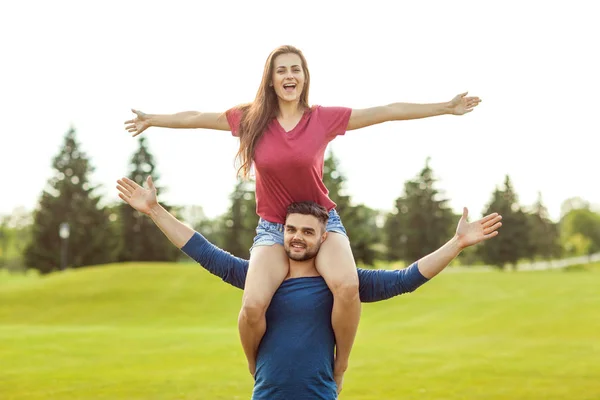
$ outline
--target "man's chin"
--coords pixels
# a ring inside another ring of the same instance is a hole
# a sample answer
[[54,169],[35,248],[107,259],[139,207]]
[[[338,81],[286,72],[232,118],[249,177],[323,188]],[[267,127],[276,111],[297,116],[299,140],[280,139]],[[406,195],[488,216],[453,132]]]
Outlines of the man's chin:
[[288,252],[288,257],[293,260],[296,261],[304,261],[305,259],[305,253],[300,254]]
[[306,261],[312,259],[315,255],[307,253],[307,252],[298,253],[290,251],[287,251],[287,254],[290,259],[296,261]]

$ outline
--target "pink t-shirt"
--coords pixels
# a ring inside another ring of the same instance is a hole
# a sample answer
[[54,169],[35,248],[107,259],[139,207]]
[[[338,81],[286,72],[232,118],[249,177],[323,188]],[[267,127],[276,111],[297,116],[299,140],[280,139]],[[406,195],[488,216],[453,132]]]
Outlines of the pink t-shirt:
[[[352,112],[351,108],[314,106],[304,114],[299,123],[290,131],[286,132],[276,118],[271,121],[256,146],[254,165],[256,180],[256,211],[259,216],[268,221],[278,223],[285,223],[286,210],[290,203],[302,201],[313,201],[331,210],[337,205],[328,197],[328,190],[323,183],[324,154],[328,144],[338,135],[344,135]],[[238,130],[242,114],[240,110],[234,108],[227,111],[226,115],[232,134],[238,136]]]

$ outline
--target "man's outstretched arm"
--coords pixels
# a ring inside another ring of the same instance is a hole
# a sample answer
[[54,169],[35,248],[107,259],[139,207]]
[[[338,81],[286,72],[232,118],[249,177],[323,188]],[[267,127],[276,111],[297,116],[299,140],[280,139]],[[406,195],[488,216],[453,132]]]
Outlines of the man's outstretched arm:
[[232,285],[240,289],[244,289],[245,282],[250,261],[236,257],[211,243],[203,236],[196,231],[190,239],[181,249],[184,253],[194,260],[211,273],[222,278],[223,281]]
[[235,257],[211,244],[200,234],[184,224],[171,214],[158,203],[156,195],[156,190],[150,177],[147,178],[147,189],[140,186],[129,178],[118,180],[117,188],[120,192],[118,196],[135,209],[149,216],[152,220],[173,244],[211,273],[222,278],[226,282],[243,290],[248,266],[248,261]]
[[409,267],[398,270],[385,270],[381,269],[373,270],[358,268],[359,288],[359,295],[362,302],[374,302],[388,299],[406,293],[412,292],[429,280],[421,274],[418,267],[418,263],[412,263]]
[[359,279],[359,289],[361,301],[368,302],[381,301],[405,293],[413,291],[442,271],[452,260],[458,256],[463,249],[489,239],[497,235],[500,227],[502,217],[496,213],[491,214],[479,220],[472,223],[467,222],[468,210],[464,208],[462,217],[459,222],[455,236],[440,248],[417,261],[407,268],[400,270],[365,270],[359,269],[358,273]]

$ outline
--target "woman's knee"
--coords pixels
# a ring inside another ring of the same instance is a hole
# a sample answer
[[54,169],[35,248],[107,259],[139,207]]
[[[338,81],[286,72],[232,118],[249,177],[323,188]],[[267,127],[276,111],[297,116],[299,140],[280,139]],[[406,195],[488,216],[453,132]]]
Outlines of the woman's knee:
[[334,280],[330,285],[333,296],[344,301],[352,301],[356,300],[359,296],[359,285],[358,278],[352,274],[344,274],[340,279]]
[[269,303],[268,299],[264,299],[258,296],[255,297],[251,296],[244,296],[240,313],[240,318],[246,321],[250,324],[254,324],[256,323],[265,317],[267,307]]
[[[331,290],[335,297],[350,301],[358,298],[359,292],[359,281],[355,261],[347,237],[340,234],[330,233],[322,248],[322,252],[317,259],[317,267],[326,280]],[[328,241],[330,241],[326,247],[325,244]]]
[[254,322],[263,318],[266,311],[275,292],[289,271],[289,264],[282,246],[259,246],[254,249],[251,255],[249,268],[243,295],[240,317],[250,322]]

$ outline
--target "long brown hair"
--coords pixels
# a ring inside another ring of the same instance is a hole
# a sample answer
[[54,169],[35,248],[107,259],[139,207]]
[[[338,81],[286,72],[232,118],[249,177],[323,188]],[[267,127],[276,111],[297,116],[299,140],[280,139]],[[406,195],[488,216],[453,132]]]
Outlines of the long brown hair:
[[272,79],[275,58],[282,54],[293,53],[300,57],[305,78],[305,82],[302,91],[299,102],[305,109],[309,109],[308,97],[310,82],[310,76],[306,60],[302,52],[298,49],[289,45],[285,45],[277,48],[271,52],[266,61],[260,86],[253,102],[237,107],[242,111],[242,115],[239,128],[240,146],[235,158],[241,163],[237,174],[246,180],[249,176],[251,167],[254,160],[254,155],[256,144],[271,121],[276,117],[279,110],[278,98],[273,86],[270,86]]

